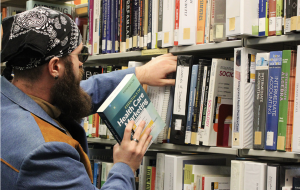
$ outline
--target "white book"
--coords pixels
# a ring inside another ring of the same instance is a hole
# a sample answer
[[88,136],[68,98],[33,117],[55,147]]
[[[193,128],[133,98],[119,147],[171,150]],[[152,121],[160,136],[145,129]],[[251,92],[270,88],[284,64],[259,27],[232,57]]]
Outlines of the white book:
[[163,153],[157,153],[156,162],[156,169],[155,186],[155,190],[163,190],[164,188],[164,181],[165,165],[165,154]]
[[244,179],[245,167],[245,163],[249,161],[233,160],[231,162],[231,168],[230,189],[233,190],[244,190]]
[[219,189],[226,190],[230,190],[230,177],[226,176],[218,175],[203,175],[202,178],[202,190],[211,190],[212,188],[212,183],[214,183],[214,187],[222,186],[223,187]]
[[204,43],[209,43],[210,37],[210,23],[211,7],[211,0],[207,0],[206,7],[206,13],[205,28],[205,32]]
[[175,0],[163,0],[163,20],[162,33],[163,31],[162,40],[162,47],[167,47],[174,46],[174,35],[175,17]]
[[158,10],[159,4],[158,0],[152,0],[152,36],[151,49],[155,49],[157,46],[157,41],[158,25]]
[[276,177],[277,173],[277,167],[275,166],[267,166],[267,190],[277,190],[276,182],[277,176]]
[[201,95],[200,103],[199,118],[198,128],[197,139],[196,145],[199,145],[199,142],[202,141],[203,141],[203,135],[204,131],[201,127],[202,119],[203,119],[202,117],[203,109],[204,99],[205,91],[207,76],[208,67],[206,66],[204,67],[203,76],[203,81],[201,89],[202,89],[201,92],[202,92]]
[[259,0],[227,0],[226,3],[226,35],[227,37],[236,36],[258,36],[258,22],[259,16],[258,12],[259,6]]
[[196,40],[197,22],[197,13],[198,1],[196,0],[180,0],[179,17],[179,28],[178,45],[192,45],[196,44]]
[[266,163],[250,162],[245,162],[244,185],[244,190],[254,190],[252,189],[259,190],[266,190],[267,182],[267,165]]
[[93,17],[94,21],[93,22],[93,45],[92,49],[93,51],[93,55],[99,54],[99,33],[100,27],[99,22],[101,11],[101,0],[94,0]]
[[141,62],[133,61],[128,61],[128,68],[141,66],[145,63]]
[[113,163],[106,162],[102,162],[101,178],[101,184],[104,182],[106,182],[108,177],[109,172],[113,166]]
[[204,130],[203,141],[203,145],[208,146],[216,146],[217,137],[217,133],[213,128],[213,121],[215,102],[216,97],[220,97],[226,99],[232,99],[233,97],[233,72],[234,66],[233,61],[229,61],[220,59],[212,59],[212,62],[210,78],[208,98],[207,105],[205,125]]
[[253,120],[254,112],[253,114],[254,104],[255,83],[256,59],[256,54],[262,51],[248,48],[234,48],[234,76],[233,99],[233,119],[232,126],[233,130],[232,147],[239,148],[252,148],[253,144]]
[[146,188],[146,180],[147,166],[151,165],[150,164],[150,160],[153,159],[157,159],[153,156],[144,156],[141,164],[139,168],[139,190],[145,190]]
[[[184,171],[185,173],[184,178],[185,176],[184,190],[190,190],[195,189],[199,186],[202,187],[202,180],[198,181],[197,180],[197,176],[204,175],[217,175],[219,174],[230,175],[230,167],[228,166],[224,166],[206,165],[192,165],[186,164],[185,167]],[[188,177],[194,178],[192,179],[193,183],[186,183]],[[187,173],[188,172],[190,173]],[[190,175],[187,175],[188,174]]]
[[[300,88],[300,66],[298,65],[296,68],[296,73],[295,86],[295,90],[294,109],[294,124],[300,123],[300,96],[299,92]],[[292,151],[295,152],[299,153],[300,151],[300,128],[298,127],[293,127],[292,146]],[[297,55],[297,64],[299,64],[300,64],[300,54],[299,52]],[[300,53],[300,45],[298,45],[297,49]]]

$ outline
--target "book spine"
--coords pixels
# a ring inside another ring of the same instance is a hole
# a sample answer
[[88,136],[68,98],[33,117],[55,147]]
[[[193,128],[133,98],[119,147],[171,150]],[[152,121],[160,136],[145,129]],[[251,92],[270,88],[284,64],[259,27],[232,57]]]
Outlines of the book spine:
[[98,33],[99,32],[98,34],[99,38],[98,37],[99,49],[99,54],[103,53],[102,52],[102,40],[103,24],[103,0],[100,0],[99,15],[99,29]]
[[151,179],[152,173],[152,166],[147,166],[147,170],[146,173],[147,171],[146,176],[146,190],[151,190],[151,184],[153,183],[151,181],[152,177]]
[[268,18],[266,16],[268,13],[268,7],[267,9],[268,4],[268,0],[260,0],[259,3],[259,36],[268,36],[268,24],[265,23],[268,23]]
[[210,81],[211,67],[208,67],[207,71],[207,75],[205,85],[204,97],[203,104],[203,109],[201,117],[202,118],[201,123],[200,140],[202,143],[204,138],[204,133],[206,117],[207,105],[208,95],[210,87]]
[[122,0],[122,7],[121,11],[123,12],[121,12],[122,20],[121,18],[122,24],[122,32],[120,33],[121,37],[120,50],[122,52],[126,52],[126,4],[127,0]]
[[269,0],[269,31],[268,35],[271,36],[276,35],[276,0]]
[[297,8],[297,31],[300,31],[300,1],[298,1]]
[[207,0],[206,9],[205,25],[205,32],[204,43],[209,43],[209,39],[210,39],[209,35],[210,31],[210,23],[211,7],[211,0]]
[[[295,93],[294,112],[294,118],[293,123],[300,123],[300,92],[299,94],[300,88],[300,67],[299,64],[296,68],[296,72],[295,87]],[[292,142],[293,152],[300,152],[300,128],[298,127],[293,127],[292,136]],[[300,45],[298,45],[297,63],[300,63]]]
[[253,145],[253,149],[264,149],[265,135],[266,120],[267,94],[268,69],[268,66],[256,66],[255,81],[255,88],[254,107],[253,128],[253,141],[254,139]]
[[[93,11],[94,7],[94,0],[89,0],[89,44],[93,44],[93,30],[94,10]],[[93,46],[91,46],[91,52],[93,52]]]
[[139,45],[138,44],[139,48],[139,49],[143,49],[143,40],[144,34],[143,30],[144,26],[143,22],[144,20],[143,15],[144,5],[144,1],[146,0],[140,0],[139,3],[139,37],[138,41]]
[[284,151],[285,151],[286,134],[287,126],[288,101],[289,97],[289,85],[290,75],[291,55],[291,51],[289,50],[284,50],[282,54],[282,67],[281,74],[280,91],[280,95],[278,123],[278,133],[277,146],[277,150]]
[[132,28],[133,35],[132,39],[133,43],[132,41],[133,46],[132,48],[133,50],[137,50],[138,46],[138,33],[139,17],[139,0],[134,0],[133,5],[133,30]]
[[99,54],[99,36],[98,38],[99,32],[99,21],[100,9],[99,11],[100,7],[100,0],[94,0],[93,15],[93,20],[94,18],[93,23],[94,23],[93,26],[93,44],[92,42],[93,46],[93,53],[94,55]]
[[172,120],[172,125],[170,138],[170,142],[174,144],[184,144],[185,140],[185,136],[187,117],[187,107],[189,99],[190,86],[191,76],[191,71],[193,63],[193,56],[178,56],[177,61],[176,80],[175,85],[174,100]]
[[270,52],[270,59],[268,87],[268,94],[267,111],[266,130],[266,134],[265,149],[268,150],[276,150],[277,144],[278,122],[279,100],[280,86],[281,74],[282,58],[282,54],[281,50],[276,52]]
[[292,13],[291,8],[292,10],[291,6],[292,8],[291,0],[284,0],[285,6],[284,5],[285,11],[285,17],[284,30],[284,34],[290,33],[291,31],[291,15]]
[[282,25],[283,21],[282,23],[283,19],[283,0],[276,0],[276,35],[282,35],[282,26],[283,24]]
[[180,9],[180,0],[176,0],[175,3],[175,18],[174,33],[174,46],[178,46],[179,26]]
[[[209,36],[209,42],[214,42],[214,38],[213,40],[215,30],[214,26],[215,20],[215,6],[216,2],[215,1],[217,0],[211,0],[211,6],[210,17],[209,32],[210,33]],[[222,15],[222,17],[227,17],[225,15]],[[224,8],[226,13],[226,6]],[[226,23],[226,20],[225,21]]]
[[93,178],[93,184],[96,188],[97,185],[97,181],[98,169],[98,163],[96,162],[94,163]]
[[100,113],[99,114],[101,118],[108,128],[109,130],[112,134],[116,141],[120,144],[122,140],[122,139],[118,134],[117,132],[112,125],[105,115],[106,114]]
[[131,51],[132,49],[132,6],[133,6],[132,4],[133,0],[126,0],[126,52]]
[[152,0],[152,34],[151,49],[157,49],[157,41],[158,25],[158,1],[160,0]]
[[103,28],[102,32],[103,30],[102,35],[102,54],[105,54],[106,53],[107,45],[107,38],[106,40],[107,35],[106,37],[107,31],[107,1],[109,0],[103,0]]
[[297,0],[291,0],[291,5],[292,3],[291,10],[291,31],[296,31],[297,29],[297,17],[298,19],[297,14]]
[[199,0],[198,3],[197,20],[197,29],[196,40],[196,44],[204,44],[204,39],[205,27],[206,11],[206,0]]
[[120,24],[120,0],[115,0],[116,7],[115,8],[116,13],[115,11],[116,18],[115,23],[115,53],[116,53],[120,52],[120,26],[119,28]]
[[113,1],[109,0],[107,2],[107,19],[106,34],[107,45],[106,49],[106,53],[111,53],[112,48],[111,33],[111,7],[112,6],[111,3]]
[[292,142],[294,118],[294,109],[295,91],[295,86],[296,68],[296,59],[297,54],[295,50],[294,52],[292,49],[291,56],[291,62],[290,73],[289,90],[288,105],[287,120],[287,124],[286,143],[286,151],[292,151]]
[[201,63],[205,62],[203,60],[199,60],[198,72],[197,73],[196,90],[195,94],[194,109],[192,119],[192,125],[191,132],[192,130],[191,139],[191,144],[198,145],[199,145],[198,136],[199,115],[200,109],[200,105],[202,90],[204,66],[205,65]]
[[186,125],[185,140],[185,144],[189,144],[191,143],[192,125],[192,118],[194,110],[194,106],[195,94],[196,91],[195,90],[197,81],[197,77],[198,65],[193,65],[192,70],[191,78],[190,89],[189,98],[188,107],[187,120]]
[[159,4],[158,7],[158,27],[157,42],[157,47],[160,48],[162,47],[162,34],[163,18],[163,0],[157,0],[159,1],[158,4]]
[[155,190],[156,175],[156,167],[152,166],[151,177],[151,190]]
[[147,49],[151,49],[152,35],[152,1],[154,0],[148,0],[148,27],[147,42]]
[[[215,0],[215,5],[213,6],[215,11],[214,12],[214,21],[212,25],[213,27],[213,41],[216,42],[220,42],[226,40],[226,0]],[[212,1],[213,3],[213,0]],[[212,12],[211,13],[212,15]]]
[[110,34],[111,38],[111,53],[115,53],[115,26],[116,14],[115,10],[116,12],[115,8],[116,10],[116,1],[114,0],[110,0],[111,2],[111,23],[110,21],[111,27],[111,34],[110,32],[111,36]]
[[144,34],[143,43],[144,41],[143,49],[147,49],[148,37],[147,39],[148,31],[148,14],[149,4],[149,0],[144,0],[143,16],[144,20],[143,22],[144,26],[143,32],[144,30]]

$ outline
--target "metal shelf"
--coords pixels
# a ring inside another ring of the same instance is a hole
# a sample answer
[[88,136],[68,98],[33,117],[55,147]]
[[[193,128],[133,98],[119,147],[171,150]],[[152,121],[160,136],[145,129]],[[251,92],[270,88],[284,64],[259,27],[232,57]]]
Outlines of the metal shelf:
[[271,151],[262,150],[246,149],[240,149],[239,152],[240,150],[239,156],[242,157],[260,157],[277,158],[283,158],[292,159],[296,159],[300,160],[300,154],[297,154],[293,152],[289,152]]
[[247,46],[259,45],[268,44],[281,43],[296,42],[296,41],[300,42],[300,35],[299,33],[296,33],[292,34],[278,36],[260,37],[253,38],[249,38],[245,40]]

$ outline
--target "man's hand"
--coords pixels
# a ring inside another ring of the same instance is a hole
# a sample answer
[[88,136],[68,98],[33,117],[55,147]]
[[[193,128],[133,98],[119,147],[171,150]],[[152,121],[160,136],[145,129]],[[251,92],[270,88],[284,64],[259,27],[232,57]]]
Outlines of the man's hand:
[[126,126],[124,134],[123,139],[120,146],[118,143],[114,146],[113,151],[113,156],[114,164],[120,162],[127,164],[131,169],[132,169],[133,173],[138,169],[142,161],[142,159],[153,136],[149,136],[151,129],[147,129],[143,136],[142,136],[140,140],[140,136],[145,124],[145,121],[142,121],[137,128],[133,137],[133,138],[138,140],[138,142],[131,140],[131,133],[134,123],[134,121],[130,121]]
[[136,67],[136,76],[142,85],[143,84],[147,84],[153,86],[175,85],[175,79],[167,79],[167,75],[176,71],[177,60],[177,56],[173,56],[170,52],[169,54],[165,54],[157,57],[146,64],[142,66],[138,67]]

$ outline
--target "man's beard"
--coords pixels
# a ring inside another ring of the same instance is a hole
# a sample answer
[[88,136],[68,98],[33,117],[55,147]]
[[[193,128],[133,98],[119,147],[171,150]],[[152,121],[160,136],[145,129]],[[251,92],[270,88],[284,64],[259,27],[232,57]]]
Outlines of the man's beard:
[[91,98],[80,86],[80,81],[82,78],[83,73],[83,69],[80,70],[79,76],[75,77],[73,69],[73,63],[67,58],[65,62],[65,72],[63,76],[59,78],[56,84],[52,87],[51,92],[51,96],[53,104],[59,108],[63,114],[70,117],[79,123],[82,119],[82,118],[91,114],[91,106],[92,108]]

